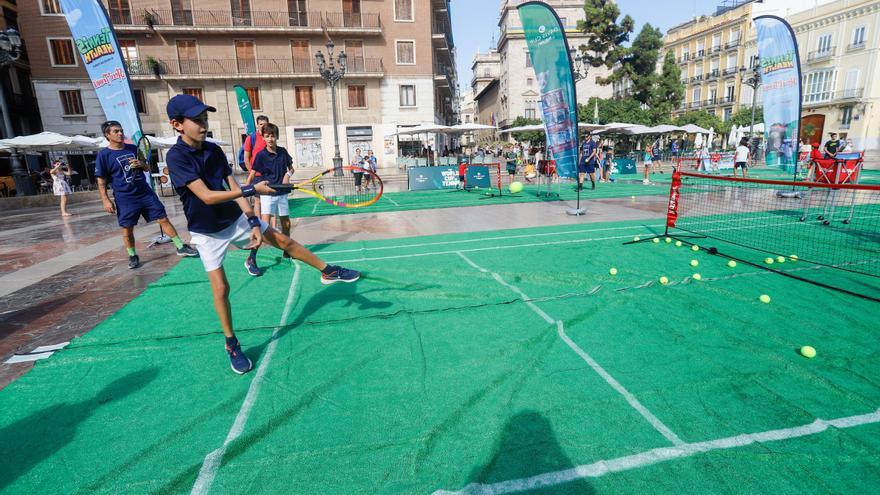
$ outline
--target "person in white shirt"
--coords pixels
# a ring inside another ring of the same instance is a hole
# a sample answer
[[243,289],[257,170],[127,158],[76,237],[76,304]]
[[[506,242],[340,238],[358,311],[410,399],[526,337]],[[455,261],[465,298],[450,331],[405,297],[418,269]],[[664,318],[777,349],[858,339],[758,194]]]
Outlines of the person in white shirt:
[[744,137],[740,141],[735,153],[733,176],[737,177],[737,168],[742,168],[743,177],[747,177],[748,163],[748,159],[750,152],[748,145],[748,138]]
[[848,138],[847,138],[845,142],[845,144],[842,151],[844,153],[852,153],[854,150],[852,139]]

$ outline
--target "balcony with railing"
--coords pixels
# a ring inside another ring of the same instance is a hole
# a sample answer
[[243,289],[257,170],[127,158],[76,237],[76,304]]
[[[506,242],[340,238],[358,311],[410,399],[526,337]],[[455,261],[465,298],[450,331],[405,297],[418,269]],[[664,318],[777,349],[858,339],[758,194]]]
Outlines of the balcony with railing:
[[740,46],[741,43],[739,39],[734,39],[736,40],[732,40],[725,44],[725,49],[728,50],[734,49]]
[[710,52],[711,54],[715,54],[720,53],[723,49],[721,45],[719,44],[720,45],[715,45],[711,47],[711,51]]
[[717,105],[719,103],[719,99],[717,98],[709,98],[703,102],[705,107],[713,106]]
[[432,38],[436,41],[445,42],[447,48],[453,48],[454,44],[451,27],[447,20],[438,18],[434,18],[432,21]]
[[456,85],[456,73],[454,68],[436,63],[434,65],[434,74],[435,82],[439,83],[442,86],[447,86],[453,89]]
[[722,73],[723,76],[726,77],[734,76],[738,71],[738,68],[734,67],[730,67],[723,70]]
[[[189,78],[210,79],[235,75],[247,75],[253,77],[288,78],[307,77],[320,77],[313,58],[246,59],[233,59],[139,59],[126,61],[130,76],[135,79],[158,77],[169,79]],[[381,58],[350,57],[347,58],[346,75],[355,76],[380,77],[384,75],[384,68]]]
[[804,106],[814,106],[833,103],[837,102],[842,103],[850,103],[856,100],[860,100],[864,95],[864,88],[855,88],[851,89],[846,89],[839,91],[824,91],[813,93],[804,94],[803,102]]
[[690,103],[690,108],[695,109],[697,109],[701,107],[702,105],[702,101],[694,101]]
[[311,30],[320,32],[324,28],[333,30],[352,31],[380,32],[381,28],[379,13],[352,13],[311,11],[303,12],[238,10],[192,10],[144,9],[138,12],[124,9],[110,9],[109,14],[115,28],[122,31],[151,29],[161,32],[168,32],[198,28],[210,31],[246,31],[250,30],[293,31]]
[[710,81],[713,80],[718,79],[720,76],[720,70],[718,69],[712,69],[706,76],[706,80]]
[[694,60],[701,58],[706,54],[705,50],[701,49],[699,50],[697,50],[693,57]]
[[809,52],[806,60],[810,63],[814,63],[816,62],[825,61],[831,59],[835,54],[836,47],[831,47],[827,49],[819,51],[820,50]]
[[700,82],[703,80],[703,76],[704,75],[700,74],[692,77],[691,78],[691,82]]

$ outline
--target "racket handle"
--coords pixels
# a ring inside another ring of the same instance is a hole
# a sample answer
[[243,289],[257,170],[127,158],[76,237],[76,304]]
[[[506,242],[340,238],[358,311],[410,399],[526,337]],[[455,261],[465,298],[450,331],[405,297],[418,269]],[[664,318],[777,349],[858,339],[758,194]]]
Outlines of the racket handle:
[[269,187],[278,192],[283,193],[290,193],[294,188],[295,187],[291,184],[269,184]]

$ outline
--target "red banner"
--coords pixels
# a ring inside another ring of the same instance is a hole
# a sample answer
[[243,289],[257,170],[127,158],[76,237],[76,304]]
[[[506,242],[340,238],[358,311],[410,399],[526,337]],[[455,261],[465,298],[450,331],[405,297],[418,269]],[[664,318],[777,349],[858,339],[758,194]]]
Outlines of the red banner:
[[675,226],[678,215],[678,211],[680,199],[681,177],[680,172],[677,170],[673,173],[667,212],[667,220],[666,224],[667,228],[674,228]]

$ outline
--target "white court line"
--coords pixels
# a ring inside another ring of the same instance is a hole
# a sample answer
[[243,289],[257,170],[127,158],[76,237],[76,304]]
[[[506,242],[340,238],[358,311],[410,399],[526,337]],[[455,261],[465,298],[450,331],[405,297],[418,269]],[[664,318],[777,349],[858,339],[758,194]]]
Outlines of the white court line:
[[280,330],[286,323],[293,306],[300,270],[300,263],[294,262],[295,270],[279,325],[275,327],[272,334],[264,356],[249,387],[246,397],[222,446],[208,454],[205,458],[190,494],[206,494],[210,489],[217,472],[220,467],[228,445],[239,437],[243,431],[252,408],[255,403],[267,369],[277,345],[277,336]]
[[396,206],[400,207],[399,203],[398,203],[390,197],[386,196],[386,199],[392,203]]
[[717,450],[736,448],[758,443],[765,443],[792,439],[822,433],[830,427],[841,429],[851,428],[880,422],[880,408],[871,413],[828,420],[817,419],[811,423],[795,427],[744,434],[707,441],[683,444],[673,447],[661,447],[635,454],[581,465],[568,469],[545,473],[525,478],[503,481],[491,484],[472,483],[457,491],[436,490],[432,495],[493,495],[519,492],[554,486],[584,478],[597,478],[607,474],[621,472]]
[[321,204],[321,201],[316,199],[315,201],[315,205],[313,207],[311,214],[314,215],[318,206]]
[[[495,280],[517,294],[531,310],[543,318],[547,323],[556,324],[559,337],[614,389],[660,433],[674,445],[683,445],[684,443],[676,434],[639,402],[637,398],[624,387],[582,349],[568,337],[564,330],[564,323],[560,320],[555,320],[533,303],[530,297],[517,287],[508,283],[497,273],[489,272]],[[471,260],[461,252],[456,253],[471,265],[483,272],[489,271],[481,267]]]

